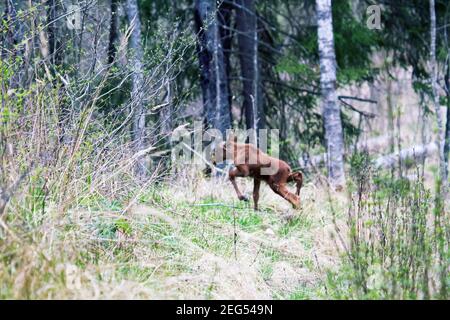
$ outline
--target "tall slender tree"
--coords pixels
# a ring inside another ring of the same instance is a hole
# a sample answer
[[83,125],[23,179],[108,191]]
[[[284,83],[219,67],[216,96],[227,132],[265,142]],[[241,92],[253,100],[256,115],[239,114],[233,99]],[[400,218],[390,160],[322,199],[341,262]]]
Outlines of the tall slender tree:
[[228,87],[228,80],[222,42],[220,38],[217,15],[217,9],[216,1],[212,0],[196,0],[194,14],[198,37],[198,54],[201,72],[201,85],[203,96],[203,100],[205,119],[207,126],[220,130],[224,135],[231,125],[231,117]]
[[58,64],[57,53],[56,55],[57,45],[57,38],[56,34],[57,28],[56,24],[57,6],[58,5],[56,0],[47,0],[47,20],[48,28],[47,26],[48,32],[49,54],[50,60],[54,65]]
[[324,124],[328,163],[328,173],[331,184],[337,189],[341,189],[344,185],[345,181],[344,162],[343,156],[344,148],[343,132],[341,118],[340,108],[337,102],[336,87],[336,61],[334,45],[334,40],[332,20],[332,13],[331,0],[316,0],[316,8],[318,31],[318,43],[320,63],[320,82],[321,94],[322,116]]
[[438,73],[438,69],[436,57],[436,20],[435,1],[433,0],[429,0],[430,20],[430,62],[429,60],[430,67],[432,94],[438,128],[438,131],[436,140],[439,150],[439,169],[442,188],[445,194],[446,187],[447,183],[447,174],[444,150],[445,148],[443,121],[440,108],[439,94]]
[[[450,61],[448,61],[446,67],[445,83],[446,99],[447,104],[446,117],[445,133],[444,148],[444,154],[446,173],[447,178],[449,173],[448,171],[450,150]],[[448,59],[450,59],[450,49],[446,49],[449,51],[447,55],[448,55]]]
[[[232,70],[230,58],[231,58],[232,46],[232,42],[234,33],[234,29],[232,27],[233,5],[232,1],[225,0],[221,4],[218,10],[218,20],[220,37],[223,48],[223,52],[224,58],[225,68],[227,79],[228,102],[230,107],[232,103],[231,80],[230,82],[231,70]],[[230,112],[231,114],[231,107],[230,108]]]
[[[130,37],[130,47],[131,51],[130,64],[132,71],[132,89],[131,93],[133,118],[132,116],[132,139],[135,152],[139,152],[143,150],[145,145],[145,114],[143,90],[144,81],[143,64],[144,53],[142,44],[141,25],[137,0],[126,0],[126,14],[128,22],[132,29]],[[144,158],[143,156],[138,156],[135,169],[137,176],[144,176],[146,172]]]
[[264,127],[264,116],[262,108],[262,93],[260,79],[260,66],[258,54],[258,46],[259,42],[258,31],[258,22],[256,9],[254,0],[236,0],[236,27],[238,36],[239,56],[242,77],[243,89],[242,93],[243,97],[243,108],[245,116],[246,124],[247,129],[252,129],[256,130]]
[[114,61],[116,53],[116,44],[118,37],[118,10],[119,0],[110,0],[110,6],[111,16],[110,20],[109,39],[107,55],[107,61],[110,66]]

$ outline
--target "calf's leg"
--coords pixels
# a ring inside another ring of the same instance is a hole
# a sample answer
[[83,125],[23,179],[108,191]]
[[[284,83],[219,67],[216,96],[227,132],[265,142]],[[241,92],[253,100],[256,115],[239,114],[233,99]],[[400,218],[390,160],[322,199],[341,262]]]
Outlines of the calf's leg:
[[247,197],[241,193],[237,185],[235,177],[244,177],[248,175],[249,174],[248,170],[240,170],[237,168],[233,168],[235,169],[230,170],[229,174],[229,178],[235,190],[239,200],[247,201],[249,200],[248,197]]
[[278,194],[291,203],[294,208],[297,209],[300,207],[300,201],[299,196],[296,195],[290,192],[289,191],[284,183],[275,184],[275,183],[268,184],[274,192]]
[[254,181],[253,195],[254,205],[254,210],[258,210],[259,191],[260,190],[261,180],[257,178],[255,178]]

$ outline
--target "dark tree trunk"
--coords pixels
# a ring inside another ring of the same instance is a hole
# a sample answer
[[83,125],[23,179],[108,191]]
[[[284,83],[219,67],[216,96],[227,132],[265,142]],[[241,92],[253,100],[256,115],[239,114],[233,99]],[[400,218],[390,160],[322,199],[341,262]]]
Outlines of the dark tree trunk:
[[[42,17],[42,23],[46,23],[47,27],[41,32],[41,48],[44,59],[48,59],[49,63],[48,73],[49,72],[54,90],[58,88],[59,79],[57,76],[56,67],[62,65],[64,55],[58,35],[58,15],[62,13],[61,1],[57,0],[42,0],[41,3],[46,5],[46,12],[44,11],[41,13],[47,15]],[[67,128],[66,124],[70,117],[71,109],[66,103],[60,103],[58,107],[59,113],[58,113],[60,132],[60,137],[59,135],[60,142],[64,141],[67,137],[66,132]],[[58,89],[59,94],[62,94],[62,90]]]
[[229,95],[229,87],[224,54],[223,50],[223,46],[221,42],[216,14],[216,1],[212,0],[195,0],[195,21],[198,34],[198,54],[201,72],[201,85],[203,96],[203,100],[205,120],[207,127],[218,129],[224,134],[231,126]]
[[230,57],[232,48],[232,43],[233,33],[231,25],[232,15],[233,11],[233,7],[230,2],[224,1],[219,8],[218,14],[218,18],[220,35],[221,42],[223,49],[225,68],[227,80],[228,102],[230,109],[230,120],[232,121],[231,109],[232,101],[232,94],[230,85],[231,85],[230,81],[231,71]]
[[49,0],[47,4],[48,5],[47,12],[47,23],[48,25],[47,30],[48,36],[49,50],[49,54],[50,60],[52,64],[56,64],[56,54],[55,52],[57,47],[56,42],[56,20],[55,22],[57,9],[56,6],[56,0]]
[[[10,28],[6,31],[6,40],[8,45],[12,47],[18,44],[21,40],[23,36],[22,33],[21,23],[17,21],[17,15],[16,4],[11,0],[5,0],[5,5],[4,18],[7,22]],[[18,52],[14,51],[13,53],[17,55]]]
[[14,36],[14,30],[12,29],[14,25],[14,20],[13,20],[15,16],[14,12],[14,8],[11,3],[10,5],[10,0],[5,0],[5,7],[3,15],[2,20],[4,20],[6,24],[11,26],[6,32],[2,32],[0,35],[1,35],[1,44],[2,42],[1,51],[1,57],[2,59],[6,59],[8,50],[7,49],[14,44],[15,41]]
[[107,61],[108,65],[112,65],[114,61],[116,54],[116,44],[118,37],[118,6],[119,0],[111,0],[110,6],[111,14],[110,24],[109,37],[108,49],[107,53],[108,59]]
[[49,52],[48,53],[51,64],[56,66],[62,64],[64,55],[63,54],[64,50],[62,50],[61,46],[61,42],[58,38],[58,23],[59,25],[58,17],[61,13],[61,9],[62,9],[60,1],[56,0],[47,0],[47,26],[48,48]]
[[447,102],[446,118],[445,135],[444,156],[445,160],[446,176],[448,177],[449,154],[450,152],[450,65],[447,65],[447,71],[445,77],[446,94]]
[[236,0],[236,27],[238,35],[239,56],[241,68],[243,87],[243,108],[246,120],[246,125],[247,129],[259,129],[264,127],[264,116],[262,108],[263,95],[260,82],[260,65],[258,55],[258,47],[259,39],[257,27],[257,17],[254,0]]

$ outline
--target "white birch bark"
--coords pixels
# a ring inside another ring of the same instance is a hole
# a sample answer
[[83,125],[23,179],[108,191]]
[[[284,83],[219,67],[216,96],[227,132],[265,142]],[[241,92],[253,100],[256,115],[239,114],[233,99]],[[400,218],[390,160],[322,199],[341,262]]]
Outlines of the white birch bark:
[[[133,113],[132,122],[132,136],[134,148],[136,153],[144,149],[145,129],[145,114],[143,96],[143,85],[144,81],[143,68],[143,58],[144,54],[142,45],[141,34],[141,23],[140,21],[137,0],[126,0],[126,13],[129,24],[133,27],[130,37],[130,42],[131,56],[130,63],[132,71],[132,89],[131,96]],[[143,156],[142,156],[137,159],[136,168],[136,173],[140,176],[145,175],[145,164]]]
[[336,86],[336,61],[334,47],[334,39],[332,21],[332,15],[331,0],[316,0],[316,9],[318,29],[318,41],[320,64],[320,77],[322,114],[324,123],[327,154],[328,175],[332,186],[337,189],[343,188],[345,182],[344,162],[343,155],[344,149],[343,132],[339,104],[337,103]]
[[430,67],[431,75],[433,100],[438,128],[436,143],[439,148],[439,164],[440,178],[442,183],[443,191],[446,190],[447,181],[446,172],[444,150],[444,144],[443,121],[442,116],[440,110],[439,93],[438,74],[436,56],[436,24],[435,1],[433,0],[429,0],[430,10]]

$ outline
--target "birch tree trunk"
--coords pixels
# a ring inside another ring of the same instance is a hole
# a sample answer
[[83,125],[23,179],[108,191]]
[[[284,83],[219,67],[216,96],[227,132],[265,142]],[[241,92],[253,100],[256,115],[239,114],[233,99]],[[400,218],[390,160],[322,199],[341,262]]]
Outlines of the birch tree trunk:
[[258,42],[257,17],[254,0],[236,0],[236,27],[238,35],[239,57],[241,69],[243,88],[243,108],[245,116],[247,129],[252,129],[256,130],[264,127],[262,104],[262,92],[260,82],[258,48]]
[[[136,153],[142,151],[144,148],[145,130],[145,114],[143,96],[143,86],[144,82],[143,69],[143,58],[144,54],[142,45],[141,34],[141,25],[138,8],[137,0],[126,0],[126,14],[128,22],[133,28],[130,37],[130,47],[131,51],[130,64],[132,71],[132,82],[131,103],[133,115],[132,120],[132,137],[134,149]],[[136,174],[141,177],[145,175],[145,166],[144,157],[140,155],[137,159],[135,170]]]
[[433,100],[435,111],[438,128],[436,143],[439,148],[439,165],[440,177],[442,184],[442,189],[444,196],[447,188],[447,181],[445,161],[444,148],[445,143],[444,142],[443,121],[442,116],[440,110],[439,93],[438,74],[436,56],[436,24],[435,1],[433,0],[429,0],[430,10],[430,65],[432,88]]
[[327,152],[328,168],[328,174],[332,186],[338,190],[344,186],[345,182],[345,178],[343,154],[344,150],[343,133],[340,111],[340,108],[337,102],[336,89],[336,63],[334,47],[334,41],[332,21],[332,15],[331,0],[316,0],[316,9],[318,28],[318,41],[320,64],[320,75],[321,95],[322,115],[324,123]]
[[221,41],[219,32],[216,1],[212,0],[195,0],[195,20],[198,33],[198,53],[201,70],[201,84],[203,96],[204,112],[207,126],[220,130],[224,135],[231,125],[231,117],[228,87],[228,79],[226,71],[226,67],[222,41]]

